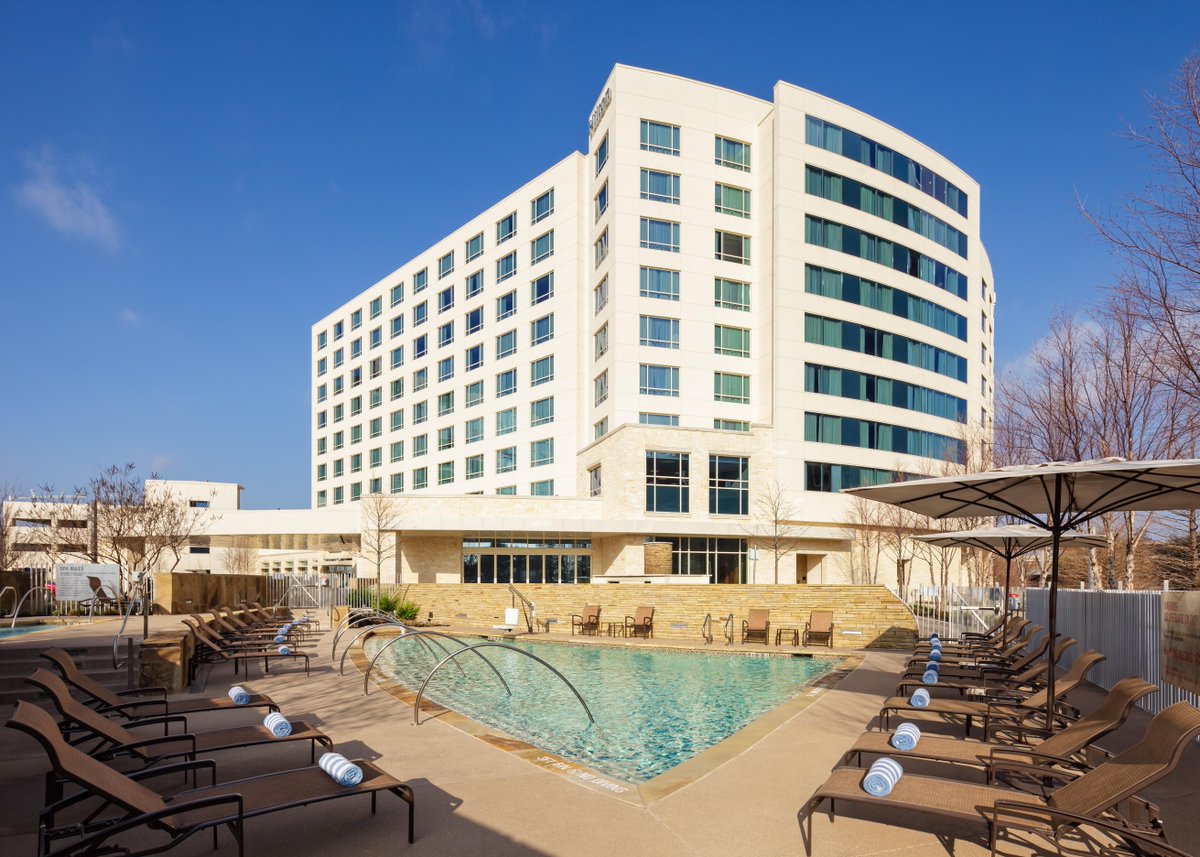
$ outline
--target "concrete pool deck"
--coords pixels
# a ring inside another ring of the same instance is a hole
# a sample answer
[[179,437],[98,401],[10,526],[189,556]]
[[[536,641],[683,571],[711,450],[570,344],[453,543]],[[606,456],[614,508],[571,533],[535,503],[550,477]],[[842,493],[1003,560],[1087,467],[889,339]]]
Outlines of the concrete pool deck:
[[[311,720],[327,732],[348,757],[369,759],[414,786],[417,803],[416,843],[408,847],[401,803],[384,795],[373,818],[365,800],[338,801],[274,814],[247,822],[247,853],[256,857],[292,856],[297,853],[451,855],[676,855],[803,854],[798,812],[855,737],[874,718],[882,698],[893,690],[903,653],[867,652],[858,668],[811,703],[693,781],[644,806],[617,799],[577,777],[551,772],[435,718],[414,727],[411,708],[387,693],[361,694],[362,675],[351,668],[341,678],[329,657],[329,632],[317,644],[311,679],[299,667],[281,667],[265,678],[255,669],[244,685],[272,696],[290,718]],[[41,807],[45,758],[33,740],[8,728],[0,733],[0,855],[34,855],[36,816]],[[929,818],[918,830],[869,822],[840,814],[835,825],[823,813],[814,819],[814,853],[820,857],[863,855],[943,855],[948,852],[938,837],[966,833]],[[1145,794],[1161,806],[1174,844],[1185,851],[1200,852],[1200,748],[1192,746],[1174,774]],[[217,754],[221,780],[307,764],[307,748],[280,746]],[[1136,741],[1149,717],[1140,711],[1103,745],[1115,750]],[[200,729],[258,721],[254,712],[194,716],[190,724]],[[232,668],[219,667],[207,678],[207,693],[219,694],[233,681]],[[184,855],[212,854],[210,837],[199,836],[168,853]],[[959,839],[953,852],[962,856],[988,853],[976,838]],[[1099,691],[1083,688],[1071,700],[1086,710],[1094,705]],[[221,854],[233,851],[233,839],[223,833]],[[19,641],[32,645],[39,634]],[[138,842],[155,841],[143,833]]]

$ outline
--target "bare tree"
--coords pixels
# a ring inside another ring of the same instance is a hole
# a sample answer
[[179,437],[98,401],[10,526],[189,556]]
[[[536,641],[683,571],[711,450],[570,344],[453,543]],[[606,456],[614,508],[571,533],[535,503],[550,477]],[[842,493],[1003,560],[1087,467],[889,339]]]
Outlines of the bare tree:
[[797,510],[782,485],[774,478],[764,484],[754,502],[754,520],[747,529],[747,533],[756,545],[771,553],[773,561],[773,583],[779,584],[779,562],[797,548],[796,540],[802,535],[806,528],[796,524]]
[[237,540],[233,546],[221,549],[220,554],[221,562],[227,573],[249,575],[259,573],[259,551]]
[[883,534],[885,505],[854,494],[850,499],[848,516],[852,534],[851,567],[851,582],[857,584],[878,584],[884,546],[884,538]]
[[22,565],[25,550],[21,548],[19,540],[18,505],[15,498],[17,491],[13,486],[6,482],[0,485],[0,572],[15,570]]
[[384,563],[399,556],[403,540],[400,528],[406,500],[382,494],[373,494],[363,497],[360,503],[361,522],[360,541],[360,555],[374,567],[377,592],[381,581]]
[[882,548],[896,559],[896,579],[898,590],[902,597],[911,584],[913,576],[908,565],[917,555],[924,555],[912,537],[929,530],[929,519],[912,511],[896,505],[885,505],[879,512],[879,523]]

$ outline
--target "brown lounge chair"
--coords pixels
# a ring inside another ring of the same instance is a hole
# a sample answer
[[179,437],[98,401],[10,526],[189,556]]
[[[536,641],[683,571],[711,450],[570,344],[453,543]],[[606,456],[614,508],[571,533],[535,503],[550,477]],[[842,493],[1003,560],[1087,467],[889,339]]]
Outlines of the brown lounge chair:
[[[1139,743],[1087,772],[1039,768],[1037,776],[1048,784],[1055,780],[1068,782],[1051,791],[1048,798],[1004,786],[976,784],[933,777],[904,774],[886,797],[873,797],[862,789],[863,768],[836,768],[826,782],[816,790],[802,811],[806,853],[812,854],[812,817],[820,803],[828,801],[831,818],[839,801],[908,811],[979,825],[987,830],[993,855],[1000,832],[1012,828],[1056,839],[1063,831],[1055,814],[1070,814],[1070,825],[1093,819],[1124,825],[1125,819],[1113,810],[1128,799],[1136,810],[1149,816],[1154,830],[1162,829],[1155,807],[1134,795],[1173,771],[1190,742],[1200,733],[1200,711],[1186,702],[1174,703],[1152,719]],[[910,815],[890,811],[886,822],[891,825],[904,824]]]
[[600,620],[601,609],[600,605],[585,605],[583,614],[572,614],[572,634],[578,633],[586,635],[594,635],[598,633]]
[[[1023,702],[1015,703],[1008,701],[993,703],[982,701],[945,698],[931,698],[925,708],[912,707],[908,696],[895,696],[886,700],[879,713],[880,726],[884,729],[889,728],[892,712],[903,712],[904,716],[925,715],[936,715],[944,718],[964,718],[968,736],[975,717],[982,719],[985,733],[993,719],[1024,720],[1046,709],[1048,690],[1043,689],[1027,697]],[[1092,667],[1107,658],[1097,651],[1088,651],[1078,657],[1068,672],[1056,681],[1055,697],[1056,703],[1082,682]]]
[[[185,697],[167,700],[164,688],[140,688],[133,691],[113,692],[80,671],[70,655],[60,648],[52,648],[41,654],[59,670],[64,681],[90,698],[89,704],[102,714],[115,713],[130,720],[153,716],[178,715],[219,710],[240,710],[249,708],[264,707],[271,711],[278,711],[279,707],[267,695],[251,694],[247,705],[238,706],[227,696],[213,697]],[[127,699],[127,695],[155,692],[160,698],[150,699]]]
[[[181,766],[153,769],[129,776],[118,772],[65,743],[49,713],[21,700],[6,725],[35,737],[46,752],[56,776],[79,785],[83,790],[47,806],[40,814],[39,854],[51,854],[51,841],[68,835],[73,839],[67,847],[74,854],[122,852],[132,855],[156,853],[172,847],[200,831],[212,828],[215,848],[219,826],[228,826],[238,843],[238,855],[244,855],[244,821],[249,818],[280,810],[349,796],[370,795],[374,814],[378,792],[389,791],[408,803],[408,840],[413,842],[414,796],[411,787],[364,760],[353,761],[363,770],[363,781],[354,787],[342,787],[315,765],[186,791],[166,799],[138,781]],[[146,826],[168,835],[170,842],[140,851],[123,850],[115,839],[125,832]],[[63,828],[54,828],[54,817],[62,809],[93,797],[103,799],[104,805],[81,822],[76,821]],[[124,810],[124,814],[95,820],[108,807]]]
[[809,646],[812,641],[824,642],[828,647],[832,648],[834,629],[834,616],[833,611],[812,611],[808,622],[805,623],[803,634],[803,646]]
[[[1033,656],[1036,649],[1027,663],[1025,657],[1013,665],[1022,664],[1022,671],[1016,672],[1006,669],[983,669],[976,675],[958,676],[954,670],[939,671],[938,682],[933,685],[925,685],[922,679],[924,667],[919,667],[906,673],[897,686],[895,695],[903,695],[919,687],[925,687],[932,691],[936,689],[957,691],[961,696],[971,689],[983,686],[1016,689],[1027,687],[1031,692],[1045,685],[1045,678],[1049,665],[1047,659]],[[1068,637],[1060,639],[1055,648],[1054,660],[1056,664],[1068,650],[1077,645],[1077,640]]]
[[[1021,739],[1029,740],[1032,731],[1043,735],[1042,740],[1026,745],[967,740],[923,734],[913,751],[901,751],[890,745],[893,732],[865,731],[844,755],[839,765],[861,764],[863,755],[888,755],[904,764],[904,759],[922,759],[976,768],[988,768],[996,754],[1008,759],[1059,758],[1086,762],[1104,752],[1088,746],[1120,727],[1126,721],[1136,701],[1158,690],[1155,686],[1135,677],[1130,677],[1116,683],[1096,710],[1056,732],[1025,729],[1019,730]],[[1085,756],[1080,753],[1086,748],[1092,751]]]
[[635,637],[640,636],[647,639],[653,637],[653,620],[655,608],[651,607],[641,606],[636,608],[634,616],[625,616],[625,632],[627,637]]
[[741,643],[761,639],[764,645],[768,645],[769,635],[769,609],[751,609],[748,613],[748,618],[742,621],[741,638]]
[[[973,678],[983,680],[990,674],[999,677],[1019,673],[1025,670],[1045,654],[1049,640],[1044,636],[1029,648],[1026,653],[1007,663],[995,662],[985,659],[980,660],[977,666],[966,666],[950,662],[940,663],[940,676],[957,679]],[[927,668],[929,660],[927,656],[912,659],[906,669],[905,677],[920,677]],[[1072,638],[1065,638],[1056,645],[1056,663],[1065,649],[1076,643]]]
[[185,617],[184,622],[191,630],[194,638],[198,644],[196,652],[193,657],[193,662],[233,662],[236,676],[240,671],[240,666],[244,661],[262,660],[264,673],[269,673],[269,666],[272,661],[284,659],[289,660],[303,659],[306,676],[310,675],[311,654],[295,648],[284,655],[268,640],[261,642],[241,642],[227,639],[218,634],[205,624]]
[[[1028,625],[1021,636],[1015,639],[1010,638],[1008,645],[1002,649],[997,640],[995,645],[980,647],[942,647],[941,651],[943,663],[950,664],[963,661],[972,662],[986,660],[1006,662],[1017,659],[1023,650],[1032,645],[1041,645],[1040,635],[1044,629],[1039,625]],[[909,663],[928,660],[932,648],[918,645]]]

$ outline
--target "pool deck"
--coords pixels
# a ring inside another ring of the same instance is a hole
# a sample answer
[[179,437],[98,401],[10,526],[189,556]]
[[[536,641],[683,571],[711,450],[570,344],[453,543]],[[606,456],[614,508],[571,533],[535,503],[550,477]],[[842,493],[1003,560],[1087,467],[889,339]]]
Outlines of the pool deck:
[[[905,656],[898,652],[869,652],[845,679],[769,728],[748,727],[752,738],[697,777],[646,804],[622,800],[578,775],[547,769],[434,717],[414,727],[411,708],[390,694],[377,691],[363,698],[361,673],[347,665],[347,676],[339,676],[329,657],[329,632],[317,644],[311,679],[296,667],[283,667],[264,678],[255,667],[246,686],[271,695],[289,718],[310,720],[326,731],[349,758],[367,758],[414,786],[417,803],[416,844],[406,845],[405,816],[398,801],[385,794],[373,818],[364,799],[331,802],[262,817],[247,823],[247,854],[257,857],[292,857],[297,853],[451,855],[580,855],[659,855],[663,857],[804,854],[798,812],[856,736],[873,720],[882,698],[892,691]],[[863,855],[946,855],[940,836],[958,836],[953,854],[982,855],[988,851],[971,832],[929,818],[919,829],[861,821],[848,806],[833,825],[823,813],[814,818],[814,854],[823,857]],[[33,740],[10,729],[0,729],[0,855],[34,855],[36,815],[41,806],[45,758]],[[1200,746],[1191,746],[1175,773],[1145,794],[1161,806],[1175,847],[1200,854]],[[308,750],[294,745],[218,753],[218,772],[222,781],[308,763]],[[190,725],[200,729],[257,722],[258,713],[194,715]],[[1118,750],[1136,740],[1149,717],[1140,711],[1103,745]],[[110,638],[117,625],[97,626],[68,630],[72,645],[96,645]],[[183,855],[213,854],[209,836],[198,836],[168,853]],[[233,681],[232,668],[219,666],[207,679],[208,693],[219,694]],[[1100,696],[1093,687],[1074,692],[1070,701],[1088,710]],[[38,634],[6,641],[3,646],[47,645]],[[232,837],[222,833],[221,853],[233,853]],[[597,638],[606,645],[644,645],[648,643]],[[169,617],[154,617],[156,627],[176,623]]]

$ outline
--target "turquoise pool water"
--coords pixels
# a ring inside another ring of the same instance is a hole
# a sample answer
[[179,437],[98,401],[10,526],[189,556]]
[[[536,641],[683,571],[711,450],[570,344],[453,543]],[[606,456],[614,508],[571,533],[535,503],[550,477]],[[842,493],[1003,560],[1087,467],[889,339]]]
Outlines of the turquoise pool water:
[[[477,650],[493,662],[513,690],[511,698],[482,661],[468,652],[438,670],[425,693],[431,700],[528,743],[609,776],[636,783],[653,778],[714,745],[793,696],[842,662],[836,658],[763,657],[520,642],[513,644],[552,664],[576,686],[596,718],[594,727],[568,687],[543,666],[524,656],[493,647]],[[392,644],[375,667],[415,691],[441,655],[436,658],[413,638]],[[372,658],[389,638],[368,637],[365,653]]]
[[52,626],[36,625],[30,626],[20,626],[13,628],[4,627],[0,629],[0,639],[2,639],[50,630]]

